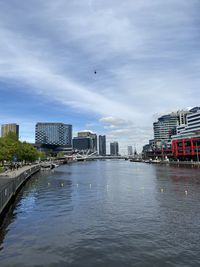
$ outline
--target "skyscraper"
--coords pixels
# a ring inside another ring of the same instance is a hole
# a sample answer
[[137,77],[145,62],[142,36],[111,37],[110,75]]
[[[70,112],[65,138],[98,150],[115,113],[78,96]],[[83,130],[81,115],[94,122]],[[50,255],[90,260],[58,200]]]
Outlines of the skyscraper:
[[171,136],[176,134],[177,128],[179,125],[183,125],[186,123],[186,119],[187,115],[191,113],[191,111],[185,110],[181,110],[179,111],[170,113],[170,114],[165,115],[158,118],[158,121],[153,123],[154,135],[154,140],[159,141],[166,140],[166,141],[171,139]]
[[96,133],[94,133],[90,131],[81,131],[79,132],[78,133],[78,137],[87,137],[91,138],[92,142],[92,150],[93,152],[97,151],[97,137]]
[[128,146],[128,154],[129,156],[133,155],[133,150],[132,146]]
[[93,152],[93,142],[92,138],[88,137],[74,137],[73,140],[73,149],[75,150],[82,151],[86,151]]
[[37,123],[36,125],[35,140],[36,144],[47,145],[62,146],[71,147],[72,145],[72,125],[61,123]]
[[104,135],[99,135],[99,155],[103,155],[102,156],[106,155],[106,136]]
[[110,143],[110,154],[113,156],[118,156],[119,152],[119,147],[118,142],[112,142],[114,143]]
[[3,124],[1,127],[1,135],[2,137],[6,137],[9,133],[13,133],[16,134],[17,139],[19,139],[19,125],[18,125],[14,123],[10,124]]

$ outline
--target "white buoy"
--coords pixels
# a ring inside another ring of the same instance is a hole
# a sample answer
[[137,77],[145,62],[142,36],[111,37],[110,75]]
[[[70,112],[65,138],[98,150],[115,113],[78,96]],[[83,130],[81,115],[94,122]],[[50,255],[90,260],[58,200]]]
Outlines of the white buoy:
[[162,187],[161,190],[162,194],[164,191],[164,189]]
[[187,189],[186,191],[185,189],[185,195],[189,194],[188,193]]
[[48,186],[50,186],[50,183],[48,181]]
[[61,183],[61,187],[65,186],[63,185],[65,184]]
[[91,189],[91,185],[90,183],[90,187]]

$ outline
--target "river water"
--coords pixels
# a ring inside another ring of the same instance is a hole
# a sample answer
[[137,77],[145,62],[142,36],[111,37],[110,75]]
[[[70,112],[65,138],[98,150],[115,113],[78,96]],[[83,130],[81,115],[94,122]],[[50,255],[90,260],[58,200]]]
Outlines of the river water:
[[21,267],[38,266],[49,266],[53,267],[62,266],[106,267],[143,266],[188,266],[200,266],[200,169],[143,164],[120,160],[107,160],[105,161],[96,161],[75,163],[70,165],[64,165],[52,171],[41,172],[31,178],[20,193],[13,207],[0,230],[0,266],[17,266]]

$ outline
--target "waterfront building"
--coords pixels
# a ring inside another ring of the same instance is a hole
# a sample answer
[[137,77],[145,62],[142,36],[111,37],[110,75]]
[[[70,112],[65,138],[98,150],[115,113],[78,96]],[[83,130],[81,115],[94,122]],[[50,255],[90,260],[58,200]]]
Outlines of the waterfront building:
[[84,151],[93,152],[93,141],[91,137],[74,137],[73,140],[73,150],[77,150],[81,152],[81,151],[84,152]]
[[106,136],[104,135],[99,135],[99,155],[104,156],[106,155]]
[[199,160],[200,146],[200,110],[199,106],[194,108],[190,110],[191,113],[187,115],[186,123],[178,127],[177,128],[177,134],[172,136],[172,149],[174,156],[181,160],[191,160],[191,159],[200,161]]
[[97,137],[96,133],[90,132],[92,131],[84,130],[86,131],[82,131],[78,132],[78,137],[86,137],[91,138],[92,146],[91,150],[94,152],[98,151],[97,150]]
[[157,121],[153,123],[153,125],[154,139],[150,140],[149,139],[149,144],[145,145],[143,148],[143,155],[148,158],[148,157],[153,158],[165,158],[165,157],[169,158],[173,157],[172,152],[172,136],[176,134],[183,125],[185,125],[187,119],[187,115],[192,113],[194,111],[190,110],[178,110],[178,111],[167,114],[160,117],[159,117]]
[[17,139],[19,139],[19,125],[15,124],[16,123],[12,123],[10,124],[3,124],[1,127],[1,137],[6,137],[9,133],[13,133],[16,134]]
[[133,147],[132,146],[128,146],[128,156],[132,156],[133,154]]
[[176,134],[177,132],[177,127],[185,124],[186,122],[187,115],[191,113],[191,111],[185,110],[178,110],[180,111],[169,113],[171,114],[164,115],[158,118],[158,121],[153,123],[154,139],[156,141],[161,142],[162,140],[162,144],[171,140],[171,136]]
[[41,123],[41,122],[36,124],[35,139],[36,144],[44,145],[56,146],[71,147],[72,145],[72,125],[68,124],[60,123]]
[[119,154],[119,147],[118,142],[114,142],[110,143],[110,155],[114,156],[118,156]]
[[[149,143],[143,147],[143,153],[144,157],[149,158],[159,158],[163,159],[167,157],[168,158],[177,158],[181,160],[197,160],[200,149],[200,107],[195,107],[191,109],[186,111],[179,111],[163,116],[158,119],[158,122],[154,123],[154,139],[149,141]],[[177,126],[174,128],[175,124]]]

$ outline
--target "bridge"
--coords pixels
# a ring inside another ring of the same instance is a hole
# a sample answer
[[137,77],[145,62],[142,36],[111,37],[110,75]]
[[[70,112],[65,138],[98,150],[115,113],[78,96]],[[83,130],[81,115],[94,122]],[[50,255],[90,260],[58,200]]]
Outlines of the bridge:
[[70,159],[78,161],[82,161],[87,160],[85,161],[93,160],[97,160],[114,159],[129,159],[129,157],[127,156],[115,156],[107,155],[103,156],[97,155],[97,152],[94,152],[90,154],[91,153],[87,152],[83,154],[78,153],[70,156],[66,156],[65,159]]

